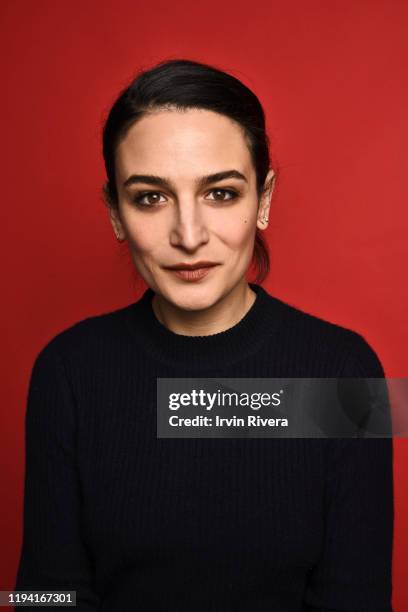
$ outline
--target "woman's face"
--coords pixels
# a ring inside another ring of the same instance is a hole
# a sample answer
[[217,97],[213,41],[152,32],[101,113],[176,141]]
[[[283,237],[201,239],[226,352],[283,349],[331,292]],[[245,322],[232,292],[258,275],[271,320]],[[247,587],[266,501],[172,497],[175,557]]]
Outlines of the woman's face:
[[[110,209],[111,220],[117,234],[128,242],[133,261],[140,275],[155,292],[175,306],[190,310],[204,309],[213,305],[240,283],[245,282],[245,275],[252,258],[256,228],[265,229],[268,223],[262,220],[268,216],[271,190],[259,202],[256,190],[256,175],[245,138],[240,126],[223,115],[208,110],[194,109],[185,111],[163,110],[146,115],[131,127],[117,148],[116,159],[116,179],[118,194],[118,210]],[[194,264],[203,261],[216,263],[200,280],[188,281],[166,267],[181,264]],[[274,176],[271,170],[266,182]]]

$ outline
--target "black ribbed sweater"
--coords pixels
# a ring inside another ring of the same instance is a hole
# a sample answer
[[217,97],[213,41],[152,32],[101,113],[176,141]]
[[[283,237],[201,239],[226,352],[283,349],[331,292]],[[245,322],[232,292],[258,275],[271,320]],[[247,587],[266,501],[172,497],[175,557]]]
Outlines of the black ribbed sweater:
[[392,439],[289,439],[221,438],[158,439],[156,431],[156,377],[381,377],[385,375],[376,354],[360,334],[308,314],[268,294],[261,286],[250,284],[257,295],[254,304],[240,322],[228,330],[209,336],[186,336],[173,333],[157,320],[150,304],[154,293],[149,288],[137,302],[118,310],[83,320],[52,338],[35,359],[29,387],[26,422],[26,463],[23,544],[15,589],[76,590],[78,610],[209,612],[289,612],[338,610],[360,612],[390,612],[391,608],[391,564],[393,521]]

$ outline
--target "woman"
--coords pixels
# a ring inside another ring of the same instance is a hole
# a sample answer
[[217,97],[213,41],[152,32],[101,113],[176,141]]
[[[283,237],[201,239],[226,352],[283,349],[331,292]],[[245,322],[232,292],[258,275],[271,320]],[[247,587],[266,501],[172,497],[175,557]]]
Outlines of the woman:
[[[260,285],[268,270],[268,256],[260,233],[267,228],[275,175],[270,163],[263,110],[256,96],[237,79],[210,66],[186,60],[172,60],[141,73],[119,97],[110,112],[104,128],[104,155],[108,181],[104,187],[110,218],[118,240],[127,242],[135,267],[148,286],[142,298],[124,308],[82,321],[54,337],[37,357],[32,373],[28,402],[24,538],[16,589],[76,590],[78,609],[206,611],[391,611],[392,487],[392,441],[388,439],[158,439],[156,425],[156,378],[201,377],[381,377],[385,374],[375,353],[361,335],[301,311],[268,294]],[[253,256],[258,266],[257,283],[247,283],[245,276]]]

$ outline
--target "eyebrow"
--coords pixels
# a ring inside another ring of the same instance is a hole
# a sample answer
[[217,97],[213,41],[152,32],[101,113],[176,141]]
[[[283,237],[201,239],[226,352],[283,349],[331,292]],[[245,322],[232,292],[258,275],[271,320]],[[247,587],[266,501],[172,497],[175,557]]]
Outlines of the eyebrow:
[[[215,173],[198,178],[195,182],[197,188],[202,188],[209,184],[230,178],[236,178],[248,182],[246,176],[237,170],[233,169]],[[126,181],[122,184],[126,187],[138,183],[145,183],[153,185],[158,185],[175,191],[174,187],[171,181],[163,177],[155,175],[141,175],[133,174],[126,179]]]

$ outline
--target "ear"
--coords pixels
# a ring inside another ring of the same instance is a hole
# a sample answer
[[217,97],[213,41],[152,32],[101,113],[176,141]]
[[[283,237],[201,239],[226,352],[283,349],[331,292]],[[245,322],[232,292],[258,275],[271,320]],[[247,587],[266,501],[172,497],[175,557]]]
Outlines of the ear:
[[119,210],[118,208],[108,204],[108,208],[110,220],[116,237],[119,242],[123,242],[125,239],[125,232],[120,217]]
[[112,202],[111,195],[109,189],[107,181],[103,186],[102,190],[103,194],[103,200],[107,208],[109,215],[110,221],[112,225],[114,232],[118,241],[122,242],[125,238],[125,233],[123,225],[121,221],[119,209],[116,203]]
[[271,203],[271,199],[275,184],[276,175],[272,168],[270,169],[265,180],[263,192],[261,196],[258,209],[257,222],[257,227],[262,230],[264,230],[268,227],[269,213]]

